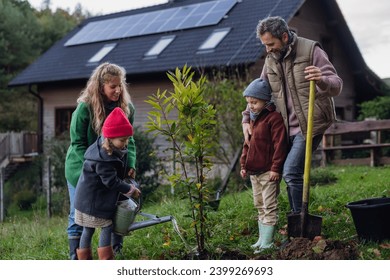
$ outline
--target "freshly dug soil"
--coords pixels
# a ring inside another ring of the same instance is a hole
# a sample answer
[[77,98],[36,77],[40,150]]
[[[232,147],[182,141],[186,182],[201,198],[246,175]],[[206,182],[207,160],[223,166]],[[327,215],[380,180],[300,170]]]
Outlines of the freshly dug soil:
[[338,240],[328,240],[320,238],[316,238],[312,241],[306,238],[294,238],[282,249],[277,253],[276,259],[285,260],[352,260],[357,259],[358,255],[357,249],[357,245],[356,241],[343,242]]
[[305,238],[293,238],[286,244],[279,245],[279,249],[269,250],[265,250],[264,253],[253,255],[248,255],[238,250],[231,250],[224,248],[220,248],[215,252],[212,253],[206,252],[201,256],[193,257],[195,256],[185,256],[184,259],[209,259],[232,260],[354,260],[358,258],[357,241],[347,241],[345,242],[337,240],[327,240],[319,236],[312,240]]

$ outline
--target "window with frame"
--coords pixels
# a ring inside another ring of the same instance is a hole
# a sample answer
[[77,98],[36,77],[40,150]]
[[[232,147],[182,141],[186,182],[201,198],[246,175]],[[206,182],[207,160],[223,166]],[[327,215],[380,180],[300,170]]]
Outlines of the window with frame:
[[70,107],[68,108],[59,108],[55,110],[55,136],[60,136],[66,133],[70,130],[71,117],[73,112],[76,108],[77,107]]
[[146,53],[145,52],[144,58],[155,58],[163,52],[171,43],[175,38],[177,36],[173,35],[171,36],[165,36],[161,37],[159,41]]
[[88,63],[91,64],[99,62],[109,53],[115,48],[116,44],[117,43],[113,43],[111,44],[106,44],[92,57],[88,60]]
[[209,51],[213,51],[221,42],[227,35],[230,31],[232,29],[228,28],[224,28],[222,29],[217,29],[213,31],[210,35],[203,43],[199,48],[199,53],[201,53],[205,51],[207,52]]

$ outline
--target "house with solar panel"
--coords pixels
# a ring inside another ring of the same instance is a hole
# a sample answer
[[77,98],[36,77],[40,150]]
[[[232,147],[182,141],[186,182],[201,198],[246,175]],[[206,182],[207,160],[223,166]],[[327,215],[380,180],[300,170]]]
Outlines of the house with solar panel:
[[264,47],[256,36],[256,27],[259,20],[268,16],[282,16],[298,35],[320,42],[332,61],[344,82],[343,93],[335,98],[336,111],[340,119],[349,120],[355,119],[357,114],[357,104],[382,94],[381,89],[382,82],[378,76],[369,69],[363,59],[339,8],[334,0],[305,1],[301,0],[171,0],[164,4],[144,8],[88,18],[58,42],[10,82],[10,86],[29,86],[31,93],[39,98],[40,102],[39,134],[48,139],[57,136],[68,130],[72,113],[76,106],[76,100],[94,68],[101,63],[107,61],[121,65],[126,69],[128,82],[132,99],[136,108],[135,126],[143,127],[150,107],[144,100],[159,89],[171,89],[172,85],[166,76],[166,72],[185,65],[191,66],[195,70],[211,73],[215,71],[242,71],[243,75],[249,73],[251,79],[260,76],[266,52]]

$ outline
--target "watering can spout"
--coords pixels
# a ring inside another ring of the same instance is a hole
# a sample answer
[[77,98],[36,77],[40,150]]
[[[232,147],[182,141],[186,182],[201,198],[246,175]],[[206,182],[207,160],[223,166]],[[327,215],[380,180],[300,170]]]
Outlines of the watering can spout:
[[173,217],[172,216],[168,216],[160,217],[155,216],[154,218],[142,221],[132,223],[128,228],[128,232],[130,232],[139,229],[144,228],[158,224],[167,222],[171,221]]

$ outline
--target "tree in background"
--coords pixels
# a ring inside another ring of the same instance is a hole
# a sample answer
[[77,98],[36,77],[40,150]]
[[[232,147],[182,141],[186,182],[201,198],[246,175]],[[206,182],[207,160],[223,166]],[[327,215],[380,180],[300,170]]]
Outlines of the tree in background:
[[29,65],[44,52],[76,26],[84,17],[81,6],[77,6],[72,15],[67,11],[59,9],[53,12],[48,8],[38,11],[32,8],[27,1],[15,0],[0,0],[0,100],[0,132],[9,131],[19,131],[23,130],[36,131],[37,127],[37,119],[30,116],[37,116],[37,99],[30,93],[27,87],[7,88],[8,82]]
[[232,156],[237,149],[242,149],[243,139],[242,129],[240,129],[242,120],[242,111],[244,111],[246,107],[246,102],[242,95],[242,93],[247,83],[245,81],[241,81],[238,77],[223,77],[221,73],[213,76],[213,80],[210,79],[205,91],[205,97],[215,108],[218,122],[218,126],[216,127],[215,136],[220,139],[224,139],[225,143],[219,147],[218,158],[224,162],[230,163],[229,162]]
[[386,95],[388,96],[383,96],[377,97],[373,100],[368,101],[364,102],[359,105],[360,109],[360,111],[359,120],[363,120],[366,118],[371,118],[373,117],[377,119],[390,119],[390,95]]
[[[53,13],[48,7],[39,11],[33,9],[27,1],[15,0],[0,0],[0,127],[0,132],[15,131],[36,131],[38,110],[37,100],[29,91],[28,87],[7,88],[9,82],[21,71],[33,62],[44,52],[76,26],[84,18],[80,4],[71,15],[68,11],[58,9]],[[6,194],[7,199],[12,199],[20,208],[27,209],[36,199],[37,194],[42,191],[40,171],[43,159],[39,158],[29,165],[24,167],[6,183],[6,190],[11,192]],[[61,186],[61,181],[65,178],[61,176],[61,156],[66,156],[61,149],[61,141],[57,141],[54,150],[54,163],[56,170],[54,184]]]
[[36,107],[34,98],[30,95],[25,95],[26,89],[7,89],[8,82],[20,71],[30,64],[41,53],[36,43],[36,38],[40,38],[40,26],[28,2],[24,2],[12,0],[0,0],[0,92],[1,96],[0,101],[0,112],[1,116],[0,123],[0,131],[8,131],[10,130],[19,131],[23,129],[36,129],[31,121],[31,115],[36,115]]
[[[205,98],[209,103],[213,105],[216,110],[216,114],[217,124],[214,135],[215,139],[219,144],[214,156],[219,162],[224,164],[228,167],[230,167],[235,159],[235,154],[242,150],[243,140],[243,135],[241,127],[242,117],[242,112],[246,107],[246,102],[242,95],[244,89],[248,83],[248,74],[243,77],[230,74],[229,76],[219,72],[208,78],[209,82],[205,90]],[[234,170],[231,174],[228,169],[228,181],[225,181],[227,178],[222,178],[221,183],[226,185],[214,186],[220,188],[228,188],[235,191],[244,188],[245,183],[242,179],[239,173],[240,169],[237,163]]]
[[[360,109],[360,113],[358,119],[363,120],[367,118],[374,118],[380,120],[390,119],[390,89],[388,86],[385,90],[385,95],[377,97],[372,100],[364,102],[359,105]],[[390,138],[390,133],[384,130],[381,135],[382,141],[388,142]],[[383,153],[390,156],[390,149],[385,148]]]

